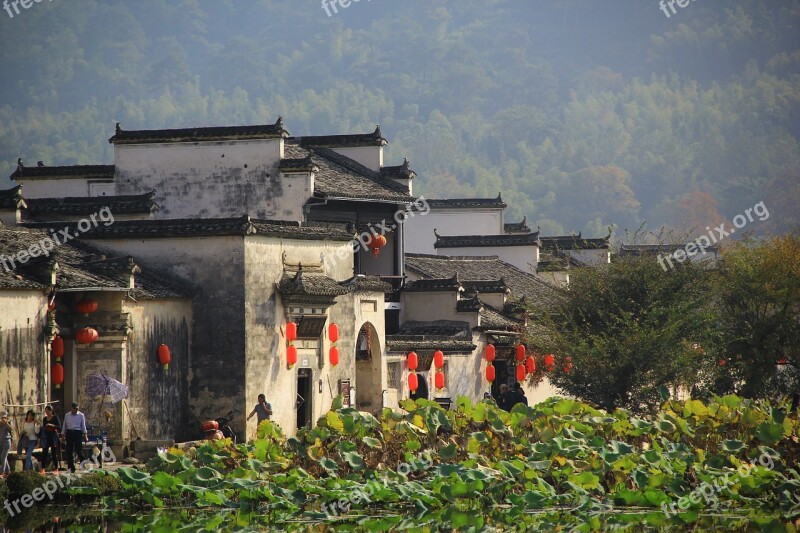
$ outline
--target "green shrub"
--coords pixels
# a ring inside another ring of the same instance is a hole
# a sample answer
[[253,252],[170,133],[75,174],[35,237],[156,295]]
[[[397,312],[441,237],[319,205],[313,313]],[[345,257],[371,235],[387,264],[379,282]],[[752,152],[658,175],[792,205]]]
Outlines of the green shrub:
[[42,486],[46,481],[46,477],[35,471],[24,471],[20,472],[12,472],[8,477],[6,481],[8,496],[9,499],[15,499],[27,494],[31,494],[33,490]]
[[100,496],[105,496],[114,494],[121,489],[121,484],[119,478],[115,475],[104,472],[93,472],[80,477],[76,479],[70,484],[70,488],[83,487],[88,487],[96,489]]

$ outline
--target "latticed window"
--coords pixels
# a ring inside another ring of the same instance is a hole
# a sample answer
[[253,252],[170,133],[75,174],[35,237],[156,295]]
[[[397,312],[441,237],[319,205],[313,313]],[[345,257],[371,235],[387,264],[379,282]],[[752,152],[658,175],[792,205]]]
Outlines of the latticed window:
[[402,367],[400,362],[391,362],[387,364],[387,374],[388,388],[393,389],[399,389],[400,387]]

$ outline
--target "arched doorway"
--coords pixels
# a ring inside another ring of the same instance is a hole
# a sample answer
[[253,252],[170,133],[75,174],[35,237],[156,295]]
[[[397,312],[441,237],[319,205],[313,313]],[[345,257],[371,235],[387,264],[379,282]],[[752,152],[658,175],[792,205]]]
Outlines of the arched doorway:
[[355,358],[356,362],[356,409],[370,412],[379,416],[383,407],[383,378],[382,349],[376,329],[371,323],[367,322],[361,326],[357,337]]

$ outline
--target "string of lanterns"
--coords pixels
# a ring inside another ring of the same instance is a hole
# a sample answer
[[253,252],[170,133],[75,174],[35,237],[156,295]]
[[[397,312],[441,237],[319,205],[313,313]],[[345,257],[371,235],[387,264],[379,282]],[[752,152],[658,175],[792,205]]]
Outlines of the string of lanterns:
[[296,347],[293,343],[297,337],[297,323],[293,322],[287,322],[286,327],[286,338],[288,343],[287,350],[287,364],[291,369],[297,362],[298,353]]
[[329,351],[329,358],[330,364],[334,367],[338,365],[340,356],[339,349],[335,345],[339,338],[339,329],[337,323],[330,323],[328,330],[329,338],[332,344],[332,345]]
[[[536,360],[534,356],[526,353],[526,348],[522,343],[515,346],[515,356],[516,362],[515,373],[515,377],[518,382],[524,381],[528,375],[535,374],[537,370]],[[487,366],[485,372],[485,377],[488,383],[494,382],[496,378],[496,369],[493,364],[496,357],[496,347],[492,344],[487,344],[483,354],[487,362]],[[555,356],[552,354],[547,354],[543,356],[544,372],[551,372],[555,370],[556,366]],[[565,373],[570,374],[574,366],[571,356],[565,356],[562,369]]]

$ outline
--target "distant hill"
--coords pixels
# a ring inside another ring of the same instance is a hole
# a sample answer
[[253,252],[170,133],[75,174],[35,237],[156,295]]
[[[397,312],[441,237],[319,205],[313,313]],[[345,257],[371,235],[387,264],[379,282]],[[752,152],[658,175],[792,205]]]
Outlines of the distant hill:
[[666,224],[682,230],[729,218],[763,200],[770,209],[770,219],[748,230],[779,233],[800,224],[800,0],[700,0],[666,17],[655,0],[584,1],[574,0],[360,0],[328,16],[318,0],[140,0],[73,0],[36,3],[12,18],[0,10],[0,174],[10,175],[17,158],[54,164],[112,162],[109,138],[117,121],[127,129],[272,122],[282,114],[292,135],[372,131],[378,122],[389,140],[389,165],[408,157],[418,174],[414,192],[431,196],[495,196],[501,189],[512,217],[527,219],[550,235],[582,230],[584,235],[604,235],[607,224],[628,228]]

